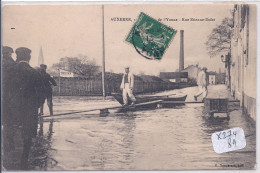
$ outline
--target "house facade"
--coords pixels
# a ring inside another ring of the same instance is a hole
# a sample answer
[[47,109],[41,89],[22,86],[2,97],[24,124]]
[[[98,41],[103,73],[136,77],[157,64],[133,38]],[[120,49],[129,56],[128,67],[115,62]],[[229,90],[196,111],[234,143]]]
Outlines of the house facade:
[[216,75],[212,74],[209,74],[209,85],[215,85],[216,83]]
[[186,83],[188,80],[188,72],[160,72],[160,78],[164,80],[166,80],[170,82],[182,82]]
[[243,108],[245,113],[255,120],[256,120],[256,87],[257,83],[256,79],[256,62],[257,56],[256,37],[257,39],[256,30],[257,10],[255,5],[238,4],[240,5],[235,5],[233,15],[234,22],[233,29],[233,33],[231,38],[230,67],[230,82],[229,86],[232,94],[236,99],[240,100],[240,104]]
[[[208,71],[207,74],[207,80],[208,84],[214,84],[212,85],[219,84],[224,84],[225,82],[225,73],[221,73],[221,70],[219,73],[210,71]],[[186,72],[188,73],[188,77],[189,79],[193,79],[197,82],[198,73],[203,69],[201,68],[197,65],[189,65],[189,66],[185,68],[186,69],[182,70],[182,72]]]
[[192,79],[196,79],[197,81],[197,77],[200,70],[202,70],[197,66],[199,65],[189,65],[189,66],[182,70],[182,72],[188,72],[188,78]]

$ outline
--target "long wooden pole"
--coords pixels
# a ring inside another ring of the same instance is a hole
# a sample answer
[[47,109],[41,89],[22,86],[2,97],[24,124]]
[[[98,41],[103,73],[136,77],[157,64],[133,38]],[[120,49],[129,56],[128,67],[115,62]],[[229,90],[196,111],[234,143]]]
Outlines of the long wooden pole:
[[103,50],[102,48],[103,52],[102,65],[102,85],[103,95],[105,98],[106,94],[105,81],[105,44],[104,29],[104,5],[102,5],[102,46]]

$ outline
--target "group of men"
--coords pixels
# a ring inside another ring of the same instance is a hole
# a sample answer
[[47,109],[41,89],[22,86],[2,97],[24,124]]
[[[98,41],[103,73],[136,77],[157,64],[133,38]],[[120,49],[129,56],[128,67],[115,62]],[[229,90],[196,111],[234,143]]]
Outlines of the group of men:
[[[16,57],[16,61],[13,60],[12,55],[14,52],[12,48],[5,45],[2,49],[2,118],[4,145],[4,151],[9,151],[14,149],[14,140],[15,130],[20,128],[22,132],[24,143],[24,151],[21,158],[28,158],[28,152],[25,152],[31,147],[32,138],[36,137],[37,132],[38,118],[38,111],[40,107],[41,109],[40,113],[43,114],[43,105],[46,98],[50,110],[50,114],[53,115],[52,100],[52,90],[51,85],[57,85],[53,78],[46,72],[47,66],[43,64],[37,69],[32,68],[29,64],[31,57],[31,50],[27,48],[23,47],[17,48],[15,51]],[[26,163],[22,163],[28,159],[23,159],[21,165],[21,170]]]

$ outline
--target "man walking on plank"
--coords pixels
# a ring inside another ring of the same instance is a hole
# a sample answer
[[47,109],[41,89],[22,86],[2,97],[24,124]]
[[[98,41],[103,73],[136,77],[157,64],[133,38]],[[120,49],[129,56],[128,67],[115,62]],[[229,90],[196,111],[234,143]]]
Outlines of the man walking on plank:
[[125,67],[125,72],[123,76],[121,84],[120,89],[123,90],[123,100],[124,104],[123,106],[129,105],[128,104],[128,100],[127,95],[129,96],[132,101],[131,105],[134,105],[136,101],[136,100],[133,94],[134,84],[134,75],[129,71],[129,67]]
[[201,95],[203,96],[203,100],[207,95],[208,94],[207,85],[207,77],[206,73],[207,69],[208,68],[204,67],[203,68],[198,74],[197,83],[199,88],[199,92],[198,93],[194,95],[194,98],[197,102],[197,98]]

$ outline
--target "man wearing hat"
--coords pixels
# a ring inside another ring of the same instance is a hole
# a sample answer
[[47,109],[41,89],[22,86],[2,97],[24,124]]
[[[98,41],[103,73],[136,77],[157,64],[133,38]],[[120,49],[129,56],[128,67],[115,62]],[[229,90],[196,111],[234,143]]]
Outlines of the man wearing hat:
[[31,58],[31,50],[27,48],[23,47],[19,47],[21,48],[17,48],[15,52],[17,56],[16,63],[17,63],[12,69],[11,76],[12,88],[14,97],[12,105],[13,106],[15,111],[18,111],[18,115],[20,115],[21,121],[26,124],[31,123],[28,121],[36,121],[38,109],[41,106],[44,99],[44,86],[43,81],[40,75],[40,73],[29,65],[29,62]]
[[206,73],[207,69],[206,67],[203,67],[201,71],[198,74],[197,82],[199,90],[199,92],[198,93],[194,95],[194,98],[197,102],[197,98],[201,95],[203,96],[203,99],[206,97],[208,92],[207,87],[207,77]]
[[[12,53],[14,53],[13,49],[12,48],[7,46],[3,46],[2,51],[3,55],[2,56],[2,88],[3,92],[2,93],[3,109],[3,113],[4,115],[8,114],[8,113],[4,111],[8,111],[8,107],[9,105],[8,101],[11,99],[9,98],[11,93],[10,89],[10,85],[9,80],[10,80],[10,76],[9,76],[11,71],[10,68],[16,64],[12,57]],[[9,117],[5,117],[3,118],[7,118]]]
[[12,98],[12,93],[10,81],[10,74],[11,70],[10,69],[16,64],[12,57],[12,53],[14,52],[12,48],[7,46],[3,46],[2,49],[2,108],[1,114],[2,119],[3,131],[3,143],[4,153],[8,152],[14,149],[14,139],[13,137],[15,132],[14,128],[14,116],[12,116],[10,109],[10,101]]
[[[3,55],[2,56],[2,81],[3,91],[8,90],[9,86],[8,85],[10,68],[16,64],[12,57],[12,55],[14,52],[12,48],[7,46],[3,46],[2,51]],[[3,92],[3,94],[6,94],[6,92]],[[5,96],[2,97],[4,98],[7,96],[3,97]]]
[[127,67],[129,66],[125,67],[125,72],[123,76],[120,88],[121,89],[123,90],[123,98],[124,106],[128,105],[128,100],[127,95],[129,96],[132,101],[131,105],[134,105],[136,101],[136,100],[133,94],[134,82],[134,75],[129,71],[129,67]]
[[14,53],[13,49],[12,48],[7,46],[3,46],[2,52],[3,52],[2,67],[5,68],[9,66],[11,66],[15,64],[15,62],[12,57],[12,53]]
[[[53,114],[53,110],[52,93],[52,85],[55,86],[57,86],[56,81],[46,72],[47,66],[48,65],[42,64],[40,66],[40,72],[43,79],[44,87],[45,85],[45,97],[47,100],[47,104],[49,108],[50,115],[52,116]],[[43,115],[43,104],[40,109],[40,114]]]

